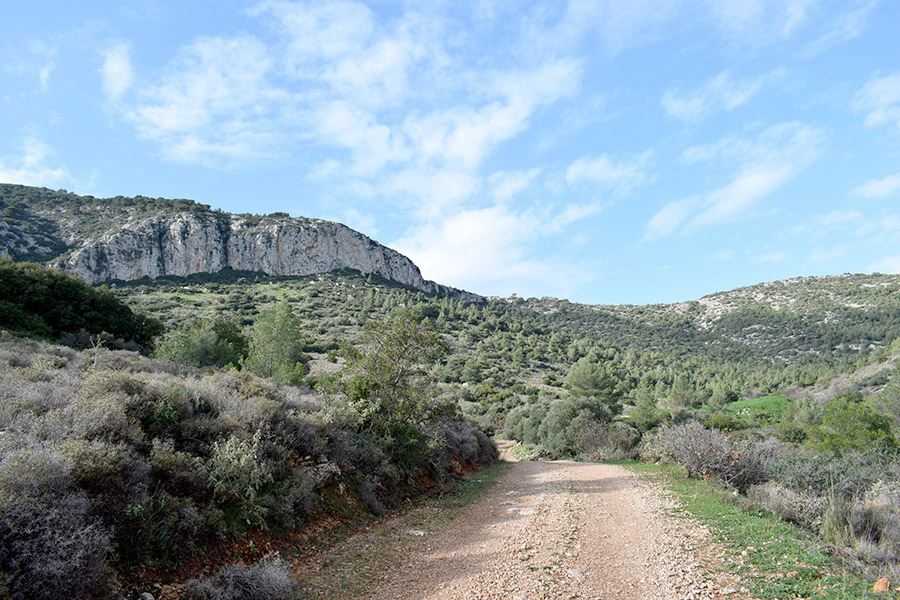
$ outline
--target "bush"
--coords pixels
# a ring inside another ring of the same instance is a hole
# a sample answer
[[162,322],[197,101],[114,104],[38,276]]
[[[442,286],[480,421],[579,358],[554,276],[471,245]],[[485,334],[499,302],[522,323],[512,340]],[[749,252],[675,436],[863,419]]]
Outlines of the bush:
[[265,524],[265,510],[260,501],[260,490],[273,481],[271,473],[267,467],[259,461],[257,455],[260,443],[261,435],[258,430],[249,442],[236,437],[231,437],[224,442],[214,442],[211,456],[206,460],[198,460],[197,467],[205,475],[208,486],[216,497],[224,503],[236,506],[239,511],[239,517],[249,523]]
[[42,447],[33,447],[12,452],[0,459],[0,584],[12,597],[58,599],[85,597],[104,598],[110,593],[109,576],[106,559],[111,550],[108,533],[89,516],[90,504],[85,495],[74,487],[70,478],[71,462],[56,452]]
[[306,365],[311,358],[303,352],[307,343],[301,331],[302,323],[292,312],[290,305],[285,302],[274,309],[263,312],[250,330],[248,337],[248,353],[243,365],[249,370],[261,377],[274,379],[287,385],[300,385],[308,371]]
[[894,481],[889,482],[879,481],[868,490],[863,497],[853,504],[850,512],[849,523],[854,540],[854,547],[869,560],[882,561],[895,561],[900,559],[900,482]]
[[622,422],[600,423],[595,421],[590,423],[582,430],[580,443],[581,453],[593,460],[615,460],[632,459],[637,457],[637,444],[640,439],[640,435],[636,428]]
[[292,597],[294,578],[284,562],[277,558],[269,558],[252,565],[227,565],[221,568],[217,574],[188,582],[186,586],[187,598],[194,600],[286,600]]
[[807,527],[816,527],[821,524],[822,518],[828,508],[828,500],[822,497],[794,490],[780,483],[773,481],[752,486],[747,491],[747,496],[752,504],[776,514],[788,521]]
[[154,337],[162,333],[162,326],[159,321],[134,313],[109,290],[92,287],[72,275],[34,263],[15,263],[6,256],[0,259],[0,327],[41,337],[59,336],[63,332],[73,333],[83,330],[95,334],[106,332],[126,340],[133,340],[142,347],[150,348]]
[[686,424],[664,426],[645,435],[645,440],[641,452],[642,459],[669,462],[683,466],[690,475],[716,479],[743,492],[753,485],[769,479],[766,464],[765,447],[749,441],[738,442],[720,431],[706,429],[698,422],[690,422]]
[[220,318],[212,318],[194,321],[190,326],[169,332],[157,346],[156,356],[171,361],[198,367],[215,366],[220,368],[230,364],[237,366],[247,356],[249,349],[247,339],[233,322]]
[[549,458],[563,458],[569,456],[574,456],[578,453],[583,430],[591,424],[601,422],[608,422],[611,416],[609,408],[597,398],[590,396],[586,397],[569,397],[552,403],[538,430],[539,444],[548,454]]
[[608,422],[612,415],[606,403],[593,396],[572,396],[550,402],[539,402],[518,407],[510,411],[503,433],[507,438],[537,445],[552,458],[573,457],[583,449],[583,433],[586,428],[595,424]]
[[895,448],[897,443],[891,432],[891,422],[889,417],[877,413],[867,404],[849,397],[836,397],[825,406],[822,424],[810,428],[808,446],[817,450],[838,453],[850,450],[863,450],[876,446]]

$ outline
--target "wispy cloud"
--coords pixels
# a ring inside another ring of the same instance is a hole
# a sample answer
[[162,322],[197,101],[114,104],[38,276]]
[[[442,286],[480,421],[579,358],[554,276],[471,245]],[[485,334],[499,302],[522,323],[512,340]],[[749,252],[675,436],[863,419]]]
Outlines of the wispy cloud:
[[787,253],[783,251],[773,251],[771,252],[765,253],[756,257],[756,260],[760,262],[766,262],[777,263],[784,262],[788,257]]
[[165,157],[180,162],[214,165],[223,161],[229,163],[263,154],[272,148],[279,134],[272,113],[284,99],[284,93],[271,87],[266,80],[272,65],[267,49],[260,41],[250,36],[198,38],[182,50],[180,56],[170,64],[161,82],[141,90],[141,101],[127,111],[141,137],[158,143]]
[[701,199],[696,197],[686,199],[669,203],[656,213],[647,224],[645,234],[643,238],[644,241],[653,241],[669,235],[679,228],[695,210],[697,206],[701,204]]
[[801,58],[809,59],[828,49],[855,38],[863,32],[867,25],[869,15],[879,2],[873,1],[851,11],[841,14],[825,29],[824,33],[805,47],[800,54]]
[[900,71],[883,77],[875,77],[869,80],[856,97],[855,106],[858,111],[866,113],[865,125],[870,126],[893,125],[900,129]]
[[794,167],[790,166],[777,167],[769,165],[743,172],[731,183],[708,194],[704,202],[704,209],[693,217],[683,230],[687,235],[709,226],[731,221],[748,210],[761,199],[783,185],[794,174]]
[[132,86],[134,78],[130,54],[132,49],[129,44],[124,42],[119,42],[104,52],[104,62],[100,69],[103,90],[108,102],[118,102]]
[[808,22],[810,14],[819,0],[789,0],[785,1],[751,0],[734,0],[727,2],[721,2],[717,0],[703,0],[704,8],[727,37],[732,44],[739,44],[747,46],[758,46],[790,38]]
[[900,255],[896,255],[894,256],[887,256],[876,262],[868,266],[866,270],[870,272],[881,273],[900,274]]
[[535,168],[527,171],[499,171],[492,174],[488,180],[488,184],[495,199],[499,201],[504,201],[510,199],[524,190],[531,186],[540,173],[540,169]]
[[21,153],[16,156],[0,158],[0,181],[35,186],[56,186],[70,183],[72,179],[65,167],[49,165],[49,159],[53,154],[52,148],[38,139],[34,136],[28,136],[21,140],[19,146]]
[[735,252],[732,250],[721,250],[713,253],[711,257],[713,261],[722,263],[731,261],[735,257]]
[[663,109],[670,115],[685,121],[695,121],[717,110],[731,110],[746,103],[764,88],[783,78],[785,71],[780,69],[757,77],[745,78],[735,78],[727,71],[723,71],[696,89],[687,91],[671,89],[664,92],[661,102]]
[[612,190],[620,194],[626,193],[634,187],[648,182],[652,177],[648,172],[650,162],[654,154],[652,150],[648,150],[638,155],[620,160],[611,158],[607,153],[599,156],[585,156],[575,161],[567,168],[565,177],[567,182],[571,184],[589,184],[599,190]]
[[673,202],[665,206],[648,222],[644,238],[649,241],[658,239],[679,230],[685,234],[691,234],[710,226],[733,221],[753,208],[764,198],[785,184],[812,161],[822,149],[824,135],[822,131],[797,122],[792,122],[773,126],[765,130],[754,140],[735,139],[730,137],[702,149],[696,149],[691,152],[692,161],[718,161],[725,165],[736,165],[737,173],[730,183],[708,193]]
[[881,198],[889,196],[900,190],[900,173],[896,173],[880,179],[872,179],[859,186],[850,192],[852,196],[868,198]]

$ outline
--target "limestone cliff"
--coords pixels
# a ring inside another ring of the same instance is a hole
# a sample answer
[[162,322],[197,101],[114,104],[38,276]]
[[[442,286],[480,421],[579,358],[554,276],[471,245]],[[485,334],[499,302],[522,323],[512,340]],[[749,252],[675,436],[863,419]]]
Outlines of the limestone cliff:
[[261,218],[219,213],[198,213],[186,212],[171,216],[134,220],[89,241],[54,262],[54,266],[76,275],[92,284],[113,280],[133,280],[145,277],[154,278],[165,275],[185,276],[197,273],[216,273],[224,268],[264,272],[271,275],[307,275],[345,269],[371,274],[430,293],[452,296],[472,301],[483,300],[480,296],[425,280],[414,263],[406,257],[339,223],[283,216]]

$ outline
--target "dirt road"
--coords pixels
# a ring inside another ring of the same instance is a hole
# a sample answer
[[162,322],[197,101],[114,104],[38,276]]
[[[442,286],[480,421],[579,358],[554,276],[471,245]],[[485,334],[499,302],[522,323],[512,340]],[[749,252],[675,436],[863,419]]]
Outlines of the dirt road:
[[735,599],[746,597],[728,581],[709,581],[702,573],[696,557],[697,549],[709,554],[711,547],[702,528],[664,515],[665,500],[643,480],[619,466],[591,463],[561,462],[521,462],[480,501],[440,532],[421,532],[421,540],[409,548],[367,597],[381,600],[506,599],[583,598],[659,600],[724,598]]

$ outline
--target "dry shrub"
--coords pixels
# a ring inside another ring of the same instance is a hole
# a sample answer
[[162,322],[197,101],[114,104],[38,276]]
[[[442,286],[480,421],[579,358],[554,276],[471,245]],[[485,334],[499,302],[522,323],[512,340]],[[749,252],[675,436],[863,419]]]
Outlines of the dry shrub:
[[805,526],[815,526],[821,523],[822,515],[826,512],[828,505],[827,500],[816,495],[799,492],[777,482],[772,481],[750,487],[747,492],[747,496],[751,503],[759,507],[774,513],[791,522]]
[[187,587],[187,597],[193,600],[286,600],[292,597],[294,586],[294,577],[284,562],[277,558],[268,558],[253,565],[227,565],[221,568],[217,574],[188,582]]
[[73,487],[70,476],[71,462],[52,450],[39,446],[8,453],[0,462],[0,583],[12,597],[57,599],[106,597],[110,591],[106,557],[110,551],[109,537],[105,530],[89,516],[90,505],[84,494]]
[[704,428],[699,422],[693,421],[686,424],[664,426],[644,436],[641,455],[644,460],[653,460],[678,464],[684,467],[690,475],[716,479],[743,492],[753,485],[764,482],[769,478],[766,466],[765,448],[749,440],[738,441],[718,430]]
[[582,430],[580,443],[583,454],[592,460],[619,460],[637,458],[637,444],[640,438],[639,432],[633,427],[625,423],[618,422],[608,423],[591,422]]

